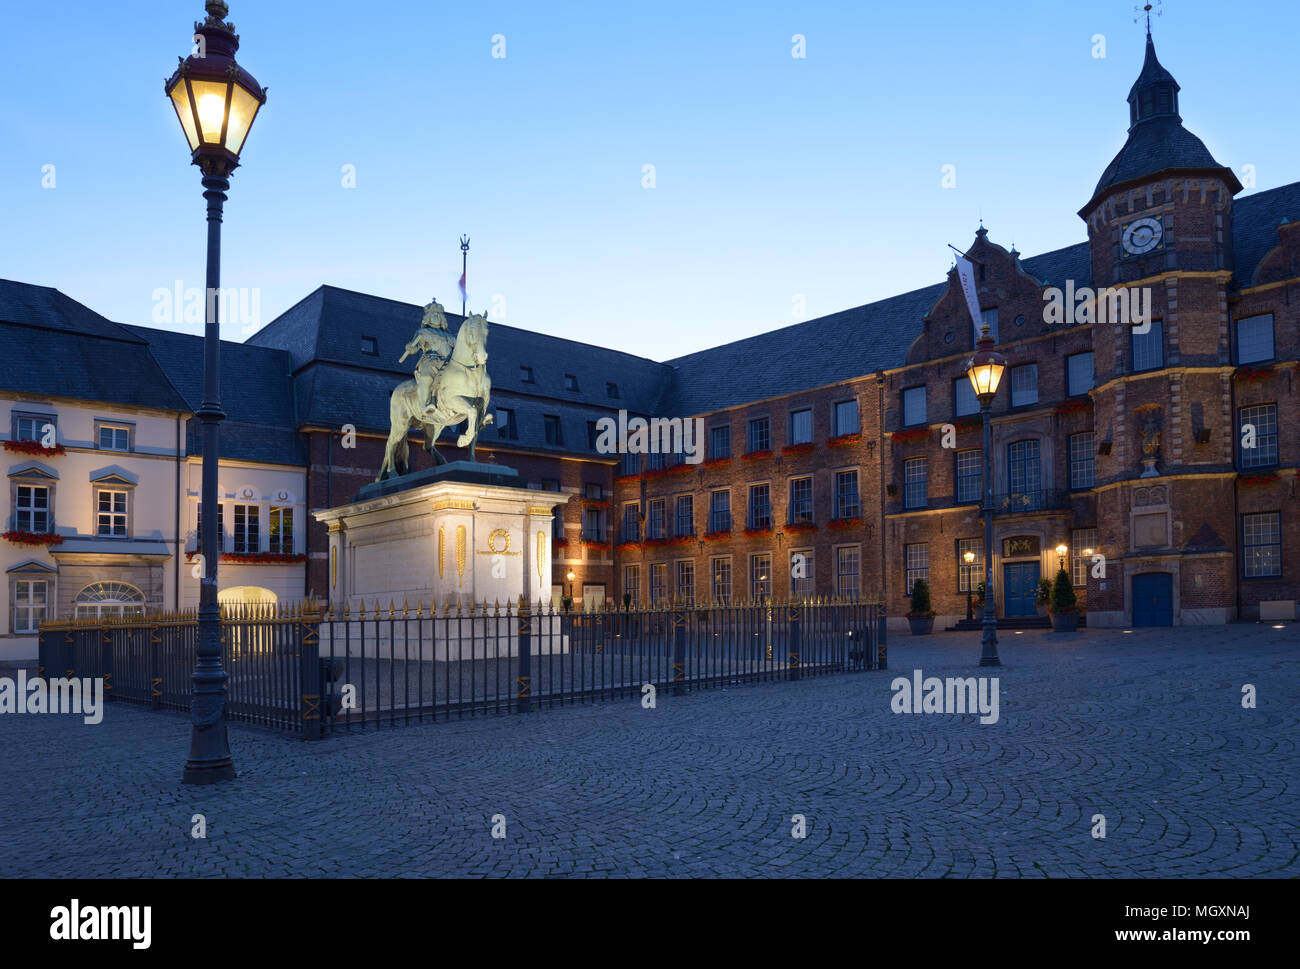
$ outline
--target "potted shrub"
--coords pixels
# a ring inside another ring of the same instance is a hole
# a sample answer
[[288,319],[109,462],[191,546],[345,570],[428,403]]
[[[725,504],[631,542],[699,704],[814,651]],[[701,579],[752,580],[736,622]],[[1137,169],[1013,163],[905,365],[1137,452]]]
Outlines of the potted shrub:
[[982,618],[985,607],[986,590],[985,583],[981,582],[974,591],[974,598],[972,610],[977,617]]
[[1057,572],[1052,594],[1052,619],[1054,631],[1072,632],[1077,630],[1078,622],[1077,598],[1074,592],[1069,574],[1062,568]]
[[910,630],[913,635],[926,635],[932,632],[935,614],[931,607],[931,602],[928,584],[923,579],[917,579],[914,583],[911,598],[911,606],[907,617],[909,622]]
[[1053,582],[1045,577],[1040,580],[1036,600],[1036,604],[1039,616],[1047,616],[1053,593]]

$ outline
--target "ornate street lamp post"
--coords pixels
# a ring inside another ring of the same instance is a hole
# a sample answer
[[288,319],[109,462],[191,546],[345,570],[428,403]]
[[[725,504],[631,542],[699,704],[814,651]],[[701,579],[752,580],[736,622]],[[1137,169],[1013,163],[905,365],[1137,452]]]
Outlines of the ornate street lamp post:
[[222,666],[222,643],[217,581],[219,557],[217,501],[219,426],[225,415],[221,408],[219,347],[220,235],[223,208],[231,172],[238,166],[240,152],[266,94],[257,81],[234,61],[239,42],[233,23],[225,22],[229,6],[222,0],[206,0],[207,19],[194,25],[196,49],[164,84],[192,152],[192,163],[200,168],[207,207],[207,249],[203,400],[196,414],[202,425],[201,550],[201,583],[198,640],[192,690],[192,740],[182,782],[189,784],[215,783],[235,776],[224,718],[227,675]]
[[1064,559],[1068,552],[1068,548],[1063,542],[1056,547],[1056,549],[1058,556],[1058,571],[1063,570],[1064,566]]
[[1006,367],[1006,358],[995,350],[988,323],[983,325],[977,351],[969,361],[967,373],[981,408],[983,431],[984,497],[983,509],[984,527],[985,569],[986,573],[981,666],[1000,666],[997,650],[996,622],[993,589],[993,493],[990,416],[992,403]]
[[565,612],[571,611],[573,601],[572,596],[573,583],[576,577],[575,573],[571,568],[567,573],[566,577],[568,582],[568,591],[566,597]]
[[966,584],[967,584],[966,620],[970,622],[973,618],[971,592],[971,576],[969,567],[974,563],[975,556],[973,551],[968,550],[963,555],[964,561],[967,566]]

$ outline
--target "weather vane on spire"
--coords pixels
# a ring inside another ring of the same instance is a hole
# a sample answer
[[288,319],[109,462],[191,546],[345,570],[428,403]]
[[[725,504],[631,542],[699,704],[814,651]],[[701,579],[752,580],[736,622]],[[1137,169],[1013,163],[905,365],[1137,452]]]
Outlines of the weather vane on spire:
[[1153,0],[1140,7],[1136,6],[1133,8],[1136,15],[1134,18],[1134,23],[1139,23],[1143,15],[1145,15],[1147,33],[1150,35],[1152,10],[1154,9],[1156,18],[1162,15],[1161,5],[1163,0]]

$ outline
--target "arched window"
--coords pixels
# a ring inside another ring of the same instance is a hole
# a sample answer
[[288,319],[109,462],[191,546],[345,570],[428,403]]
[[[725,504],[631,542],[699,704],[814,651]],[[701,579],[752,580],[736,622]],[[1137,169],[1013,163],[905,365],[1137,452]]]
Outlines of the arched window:
[[143,615],[145,598],[139,589],[126,583],[109,581],[92,584],[81,591],[75,599],[76,619],[97,619],[107,616]]

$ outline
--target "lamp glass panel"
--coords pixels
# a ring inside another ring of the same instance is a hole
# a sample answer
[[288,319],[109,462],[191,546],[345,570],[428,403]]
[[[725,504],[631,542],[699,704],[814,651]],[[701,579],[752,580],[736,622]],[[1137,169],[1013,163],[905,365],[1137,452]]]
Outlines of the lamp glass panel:
[[252,123],[260,106],[260,102],[236,82],[233,87],[226,141],[227,148],[236,155],[240,153]]
[[199,141],[187,92],[187,86],[184,79],[180,79],[173,87],[169,94],[192,151],[197,149]]
[[197,109],[202,140],[205,145],[220,145],[222,128],[225,119],[226,97],[228,86],[227,82],[219,81],[190,80]]

